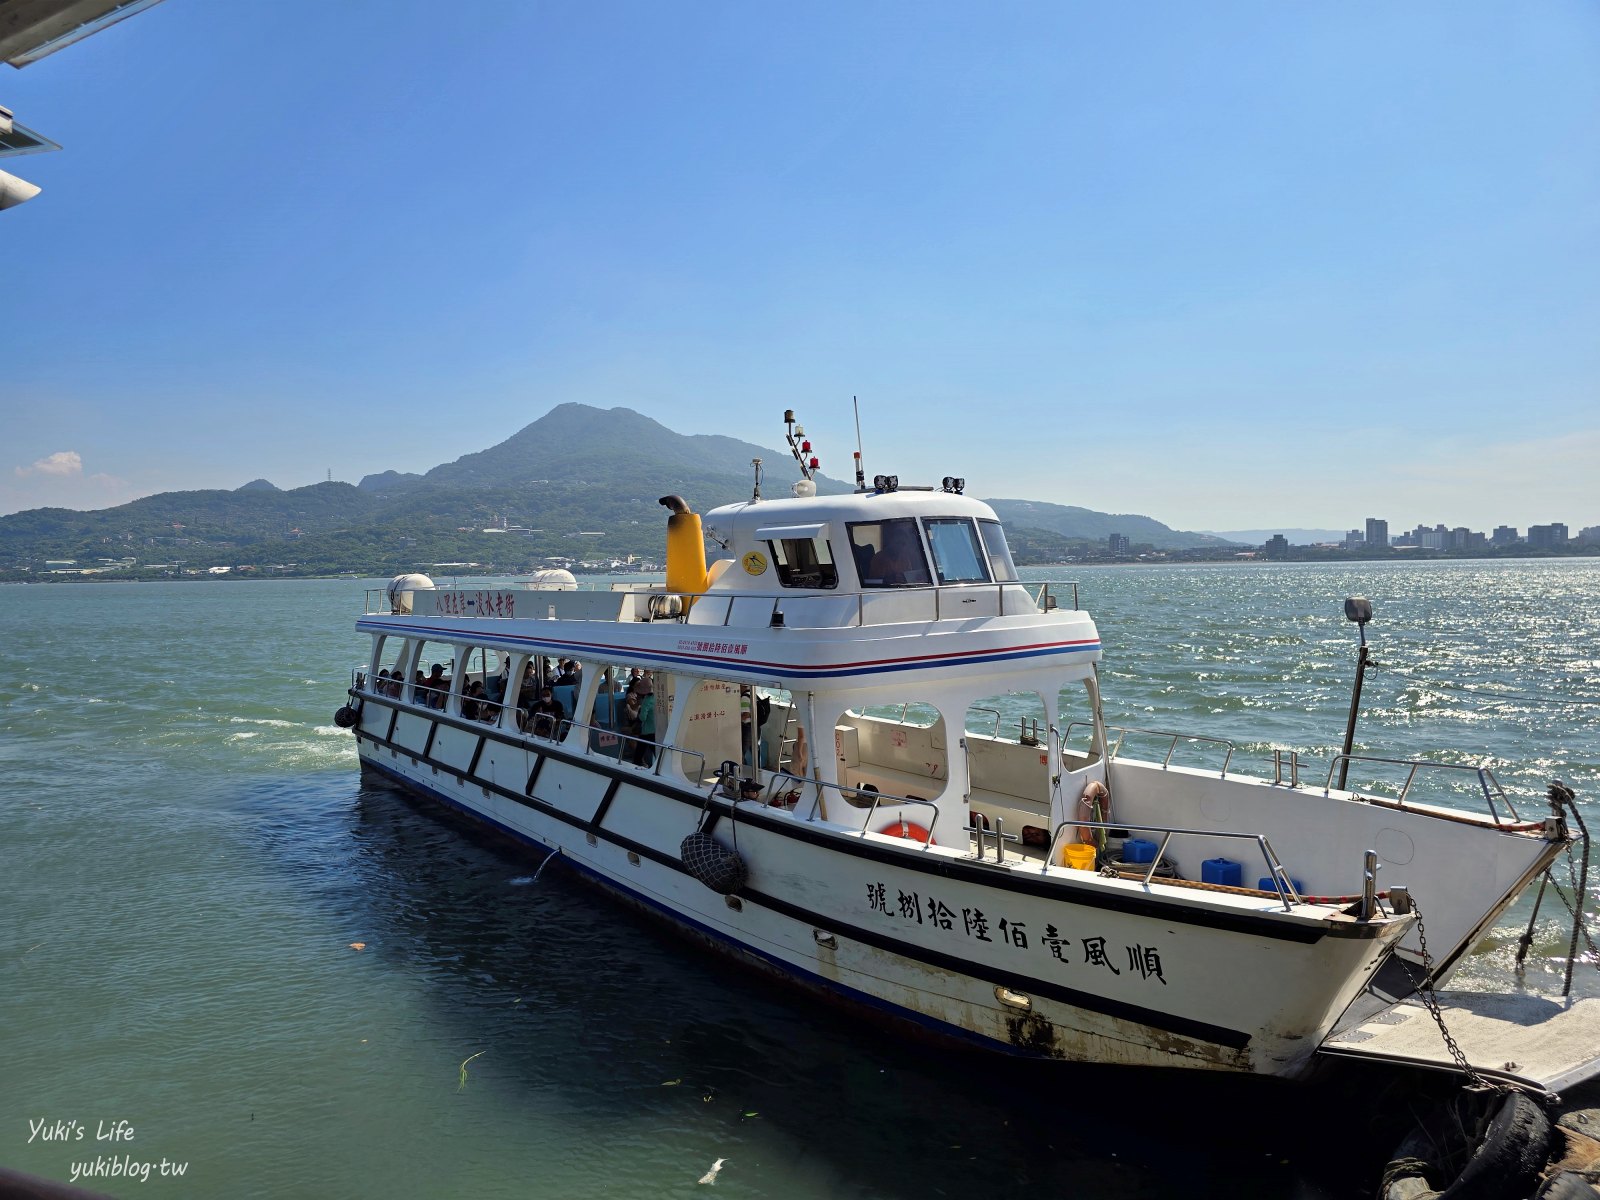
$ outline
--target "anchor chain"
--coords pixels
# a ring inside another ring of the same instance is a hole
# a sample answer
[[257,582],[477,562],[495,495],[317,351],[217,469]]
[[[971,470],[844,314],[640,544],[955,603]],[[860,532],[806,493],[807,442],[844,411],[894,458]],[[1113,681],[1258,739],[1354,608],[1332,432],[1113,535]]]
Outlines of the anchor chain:
[[1474,1069],[1452,1035],[1443,1016],[1434,986],[1432,960],[1427,945],[1422,911],[1413,896],[1412,908],[1417,920],[1418,938],[1424,974],[1417,990],[1418,997],[1440,1030],[1445,1046],[1455,1064],[1472,1086],[1505,1091],[1505,1085],[1488,1081]]

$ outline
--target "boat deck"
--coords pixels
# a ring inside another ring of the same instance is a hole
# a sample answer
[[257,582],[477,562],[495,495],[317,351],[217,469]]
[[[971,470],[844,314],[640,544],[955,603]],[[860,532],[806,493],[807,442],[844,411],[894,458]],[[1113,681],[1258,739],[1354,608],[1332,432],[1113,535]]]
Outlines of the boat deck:
[[[1444,991],[1438,994],[1445,1023],[1472,1067],[1486,1077],[1557,1092],[1600,1076],[1600,998],[1564,998],[1517,994]],[[1412,998],[1348,1020],[1321,1045],[1319,1053],[1450,1071],[1458,1071],[1437,1025],[1420,1001]]]

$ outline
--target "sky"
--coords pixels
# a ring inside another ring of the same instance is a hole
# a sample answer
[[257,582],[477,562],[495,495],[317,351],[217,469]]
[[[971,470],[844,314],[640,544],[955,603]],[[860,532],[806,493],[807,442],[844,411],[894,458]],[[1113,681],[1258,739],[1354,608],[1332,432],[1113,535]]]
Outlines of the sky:
[[561,402],[631,407],[683,433],[719,433],[780,447],[782,410],[796,408],[831,475],[848,476],[858,396],[867,467],[911,482],[961,474],[970,492],[1145,514],[1181,529],[1409,527],[1600,523],[1600,14],[1591,0],[1381,3],[807,3],[286,0],[253,4],[171,0],[20,71],[0,65],[0,103],[65,150],[0,163],[45,191],[0,220],[0,513],[49,504],[96,509],[162,490],[235,486],[262,476],[284,488],[392,469],[415,472],[499,442]]

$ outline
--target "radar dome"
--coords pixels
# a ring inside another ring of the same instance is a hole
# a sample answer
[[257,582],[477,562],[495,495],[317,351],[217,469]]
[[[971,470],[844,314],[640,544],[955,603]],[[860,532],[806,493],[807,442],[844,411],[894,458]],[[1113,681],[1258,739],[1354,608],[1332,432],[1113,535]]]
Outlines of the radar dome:
[[531,590],[576,590],[577,582],[574,575],[565,569],[551,569],[535,571],[527,582],[527,587]]
[[419,590],[431,590],[435,588],[434,580],[422,573],[409,573],[394,577],[386,589],[392,613],[407,614],[412,613],[412,592]]

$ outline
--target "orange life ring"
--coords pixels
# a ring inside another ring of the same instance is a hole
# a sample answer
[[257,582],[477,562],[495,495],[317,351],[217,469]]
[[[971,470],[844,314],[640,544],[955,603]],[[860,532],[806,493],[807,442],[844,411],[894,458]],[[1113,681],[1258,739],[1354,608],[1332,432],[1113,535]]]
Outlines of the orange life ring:
[[903,818],[898,818],[882,828],[877,832],[884,835],[904,838],[926,844],[934,844],[930,831],[926,828],[916,823],[908,821]]

